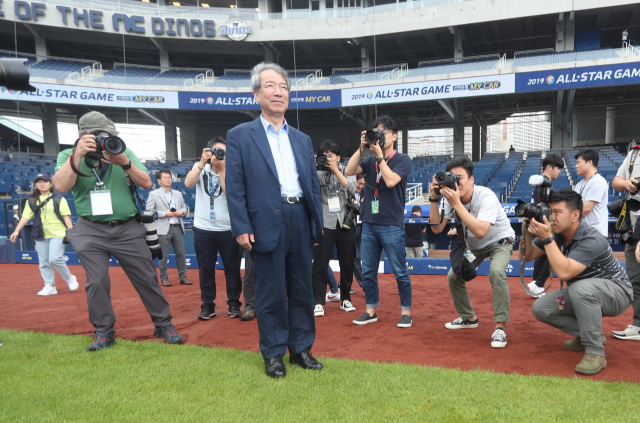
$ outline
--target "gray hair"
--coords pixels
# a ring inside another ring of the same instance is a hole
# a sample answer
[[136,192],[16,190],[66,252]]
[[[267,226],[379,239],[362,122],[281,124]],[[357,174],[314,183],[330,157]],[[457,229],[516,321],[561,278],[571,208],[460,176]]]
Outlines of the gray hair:
[[268,63],[262,62],[253,67],[251,74],[251,80],[252,90],[256,92],[260,90],[261,86],[260,75],[263,71],[271,70],[277,73],[285,79],[287,86],[287,90],[290,91],[291,87],[291,82],[288,74],[285,69],[277,64],[273,63]]

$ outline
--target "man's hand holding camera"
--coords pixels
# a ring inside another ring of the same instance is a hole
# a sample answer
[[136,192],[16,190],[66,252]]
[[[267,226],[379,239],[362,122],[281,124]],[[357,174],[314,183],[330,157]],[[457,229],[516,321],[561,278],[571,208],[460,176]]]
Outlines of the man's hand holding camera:
[[200,162],[200,168],[204,169],[205,166],[212,158],[213,157],[211,149],[207,148],[203,148],[202,154]]
[[100,160],[104,163],[107,164],[111,164],[121,166],[125,166],[129,163],[129,159],[126,155],[121,153],[121,154],[114,155],[107,152],[108,151],[103,151],[103,155],[105,158]]
[[529,219],[528,232],[534,236],[542,240],[553,236],[552,231],[552,227],[548,220],[546,216],[542,215],[544,223],[541,223],[534,219]]
[[636,179],[632,178],[625,182],[625,189],[631,193],[633,194],[637,192],[638,188],[638,182]]
[[92,134],[84,134],[79,140],[74,151],[73,152],[72,156],[76,163],[79,164],[80,160],[90,153],[95,153],[97,150],[97,148],[95,140],[95,136]]
[[457,183],[455,185],[456,189],[455,191],[448,187],[440,187],[440,192],[452,207],[457,210],[458,207],[463,205],[460,198],[460,189]]

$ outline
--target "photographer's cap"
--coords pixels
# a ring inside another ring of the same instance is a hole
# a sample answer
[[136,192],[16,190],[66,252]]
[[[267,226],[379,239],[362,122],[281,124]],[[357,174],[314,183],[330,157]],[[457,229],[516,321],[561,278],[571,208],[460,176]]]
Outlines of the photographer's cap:
[[49,182],[52,183],[52,179],[51,176],[45,173],[39,173],[41,174],[37,174],[34,179],[34,182],[36,182],[41,179]]
[[79,120],[78,124],[80,132],[90,133],[98,131],[103,131],[108,133],[113,136],[116,136],[120,133],[116,130],[114,122],[101,113],[96,111],[92,111],[82,116]]

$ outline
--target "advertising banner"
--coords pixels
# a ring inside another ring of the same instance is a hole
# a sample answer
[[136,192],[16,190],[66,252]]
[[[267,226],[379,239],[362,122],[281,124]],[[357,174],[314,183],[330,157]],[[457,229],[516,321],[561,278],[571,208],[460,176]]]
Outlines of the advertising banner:
[[[252,92],[238,93],[196,92],[179,92],[179,109],[186,109],[211,110],[260,110],[260,106],[255,99]],[[321,91],[294,91],[290,93],[289,104],[289,110],[298,108],[302,109],[333,108],[341,107],[341,99],[340,90],[323,90]]]
[[[405,258],[406,264],[409,274],[440,275],[446,275],[452,267],[449,258]],[[510,260],[506,270],[507,277],[519,277],[520,267],[520,260]],[[490,260],[485,260],[477,267],[477,274],[480,276],[489,276]],[[525,277],[532,277],[533,273],[533,269],[534,261],[525,264]],[[393,273],[389,260],[385,256],[384,261],[384,273],[389,275]]]
[[555,90],[574,89],[604,86],[632,84],[640,82],[640,62],[634,62],[612,65],[596,66],[523,73],[517,74],[515,82],[516,92],[549,91]]
[[342,107],[353,106],[432,100],[482,96],[500,94],[510,94],[515,92],[515,74],[497,75],[456,79],[451,79],[423,82],[355,88],[342,90]]
[[137,108],[178,109],[178,93],[169,91],[125,90],[49,84],[33,83],[37,90],[33,92],[15,91],[0,87],[0,100],[15,100],[37,102],[46,102],[93,106],[131,108]]

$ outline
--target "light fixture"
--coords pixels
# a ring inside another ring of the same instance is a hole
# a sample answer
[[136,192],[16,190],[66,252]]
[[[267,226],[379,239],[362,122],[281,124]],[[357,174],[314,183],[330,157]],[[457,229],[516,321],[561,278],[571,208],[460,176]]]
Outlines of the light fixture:
[[259,12],[259,8],[255,8],[256,11]]
[[210,7],[209,4],[203,3],[199,4],[202,5],[200,6],[204,8],[208,8]]
[[140,0],[143,2],[150,3],[150,0]]
[[350,40],[345,41],[348,43],[346,44],[353,45],[353,42]]
[[173,2],[171,3],[175,6],[179,6],[182,5],[178,2]]
[[235,9],[237,9],[237,6],[235,5],[230,5],[230,8]]

